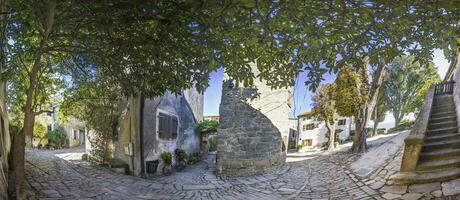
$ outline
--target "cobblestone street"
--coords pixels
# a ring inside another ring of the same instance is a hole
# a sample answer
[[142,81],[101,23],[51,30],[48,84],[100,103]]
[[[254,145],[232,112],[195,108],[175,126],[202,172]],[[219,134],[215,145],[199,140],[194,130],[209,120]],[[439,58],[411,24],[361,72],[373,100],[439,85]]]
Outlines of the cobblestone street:
[[393,186],[389,178],[397,167],[397,161],[400,157],[400,153],[395,154],[388,162],[369,177],[361,178],[353,173],[349,168],[350,163],[354,162],[360,156],[340,151],[331,154],[324,152],[288,154],[288,163],[276,172],[259,176],[220,179],[214,175],[214,155],[210,155],[207,159],[180,172],[175,172],[169,176],[153,177],[145,179],[116,173],[105,167],[94,166],[80,160],[82,153],[82,149],[67,149],[56,151],[32,150],[27,151],[26,160],[27,178],[29,185],[29,191],[28,195],[30,199],[400,199],[430,199],[438,197],[440,199],[458,199],[458,197],[444,197],[440,184],[431,187],[436,189],[425,194],[428,189],[422,187],[404,186]]

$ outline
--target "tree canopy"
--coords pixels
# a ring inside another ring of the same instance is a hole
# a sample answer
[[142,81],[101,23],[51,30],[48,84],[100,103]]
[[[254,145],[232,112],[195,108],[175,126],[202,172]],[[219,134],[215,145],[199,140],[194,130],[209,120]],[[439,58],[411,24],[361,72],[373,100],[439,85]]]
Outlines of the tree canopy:
[[422,105],[425,96],[429,88],[432,84],[441,80],[433,63],[429,63],[428,65],[420,65],[420,63],[415,61],[413,57],[405,56],[397,57],[388,65],[388,71],[386,80],[384,84],[385,88],[385,93],[389,108],[392,112],[395,119],[396,125],[409,113],[418,111]]
[[198,133],[208,133],[217,132],[218,124],[219,126],[219,121],[213,120],[204,120],[197,123],[195,128]]
[[337,112],[342,116],[353,116],[357,111],[360,107],[363,104],[369,99],[368,94],[368,90],[369,90],[367,82],[368,80],[363,78],[362,75],[355,71],[349,67],[343,67],[340,71],[335,81],[336,93],[336,97],[337,101],[336,104]]
[[329,141],[329,145],[328,149],[331,150],[335,148],[335,122],[338,118],[335,105],[336,97],[335,84],[324,84],[319,87],[312,99],[313,103],[312,103],[314,114],[317,119],[325,122],[326,127],[328,130]]
[[335,103],[335,85],[333,84],[324,84],[319,87],[312,99],[312,105],[314,112],[315,116],[319,119],[318,120],[324,121],[328,121],[333,122],[337,116],[336,112]]
[[[32,135],[35,116],[44,111],[49,94],[55,92],[46,87],[51,82],[61,81],[68,86],[81,85],[95,80],[97,76],[103,76],[108,85],[118,86],[124,96],[138,95],[140,90],[148,97],[159,96],[168,91],[177,93],[184,89],[195,87],[201,91],[207,87],[210,73],[220,66],[225,67],[226,73],[237,82],[250,85],[255,78],[264,80],[274,88],[288,87],[294,85],[294,77],[301,71],[308,71],[306,85],[314,91],[319,85],[324,73],[335,72],[347,66],[357,71],[368,68],[363,58],[367,56],[370,66],[376,66],[382,59],[387,63],[403,53],[408,53],[421,63],[429,61],[434,48],[442,48],[452,58],[451,50],[458,47],[459,20],[460,6],[454,1],[433,2],[417,1],[345,1],[341,0],[323,1],[202,1],[198,0],[180,1],[87,1],[51,0],[41,1],[9,0],[3,6],[9,15],[5,32],[7,40],[7,72],[12,82],[25,83],[22,87],[16,84],[19,103],[16,109],[22,110],[23,128],[15,137],[13,156],[19,184],[16,188],[21,191],[23,181],[24,135]],[[249,64],[257,62],[260,73],[255,77]]]
[[46,137],[47,132],[47,128],[43,125],[39,123],[35,123],[34,128],[33,136],[37,138],[40,138],[41,139]]

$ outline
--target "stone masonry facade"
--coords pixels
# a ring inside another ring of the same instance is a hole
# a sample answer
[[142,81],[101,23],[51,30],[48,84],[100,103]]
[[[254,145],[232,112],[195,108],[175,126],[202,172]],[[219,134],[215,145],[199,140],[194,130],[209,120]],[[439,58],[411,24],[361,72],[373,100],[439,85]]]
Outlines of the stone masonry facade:
[[[288,114],[291,109],[287,106],[288,90],[273,90],[268,86],[261,82],[255,81],[253,85],[249,87],[237,87],[231,79],[226,79],[223,84],[221,105],[220,106],[220,123],[217,135],[217,145],[218,147],[216,171],[219,176],[245,176],[266,173],[277,169],[285,163],[285,147],[283,147],[280,129],[282,129],[283,124],[288,124]],[[256,68],[253,66],[253,71],[257,74]]]

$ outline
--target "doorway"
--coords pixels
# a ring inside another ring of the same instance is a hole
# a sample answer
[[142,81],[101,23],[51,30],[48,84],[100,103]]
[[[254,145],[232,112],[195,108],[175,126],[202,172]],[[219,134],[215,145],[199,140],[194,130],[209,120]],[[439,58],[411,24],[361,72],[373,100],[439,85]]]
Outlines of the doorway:
[[296,146],[297,140],[297,135],[298,135],[296,130],[292,129],[291,130],[290,128],[289,133],[288,150],[291,150],[296,149],[297,145]]
[[80,145],[84,145],[85,143],[85,131],[83,130],[79,130],[79,139]]

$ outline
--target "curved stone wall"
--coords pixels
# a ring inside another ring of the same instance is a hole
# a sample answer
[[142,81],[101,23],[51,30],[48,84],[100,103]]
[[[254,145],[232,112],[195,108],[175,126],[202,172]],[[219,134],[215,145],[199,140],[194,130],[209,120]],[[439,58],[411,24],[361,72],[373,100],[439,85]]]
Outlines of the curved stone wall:
[[[223,85],[221,105],[220,106],[220,123],[217,135],[217,145],[218,149],[217,158],[217,174],[223,176],[245,176],[264,173],[277,169],[285,163],[285,153],[282,141],[280,129],[285,129],[281,126],[288,126],[289,122],[288,114],[290,110],[287,104],[288,90],[272,90],[267,86],[261,82],[255,82],[253,86],[245,88],[234,86],[231,80],[225,80]],[[285,120],[288,124],[283,124]]]

